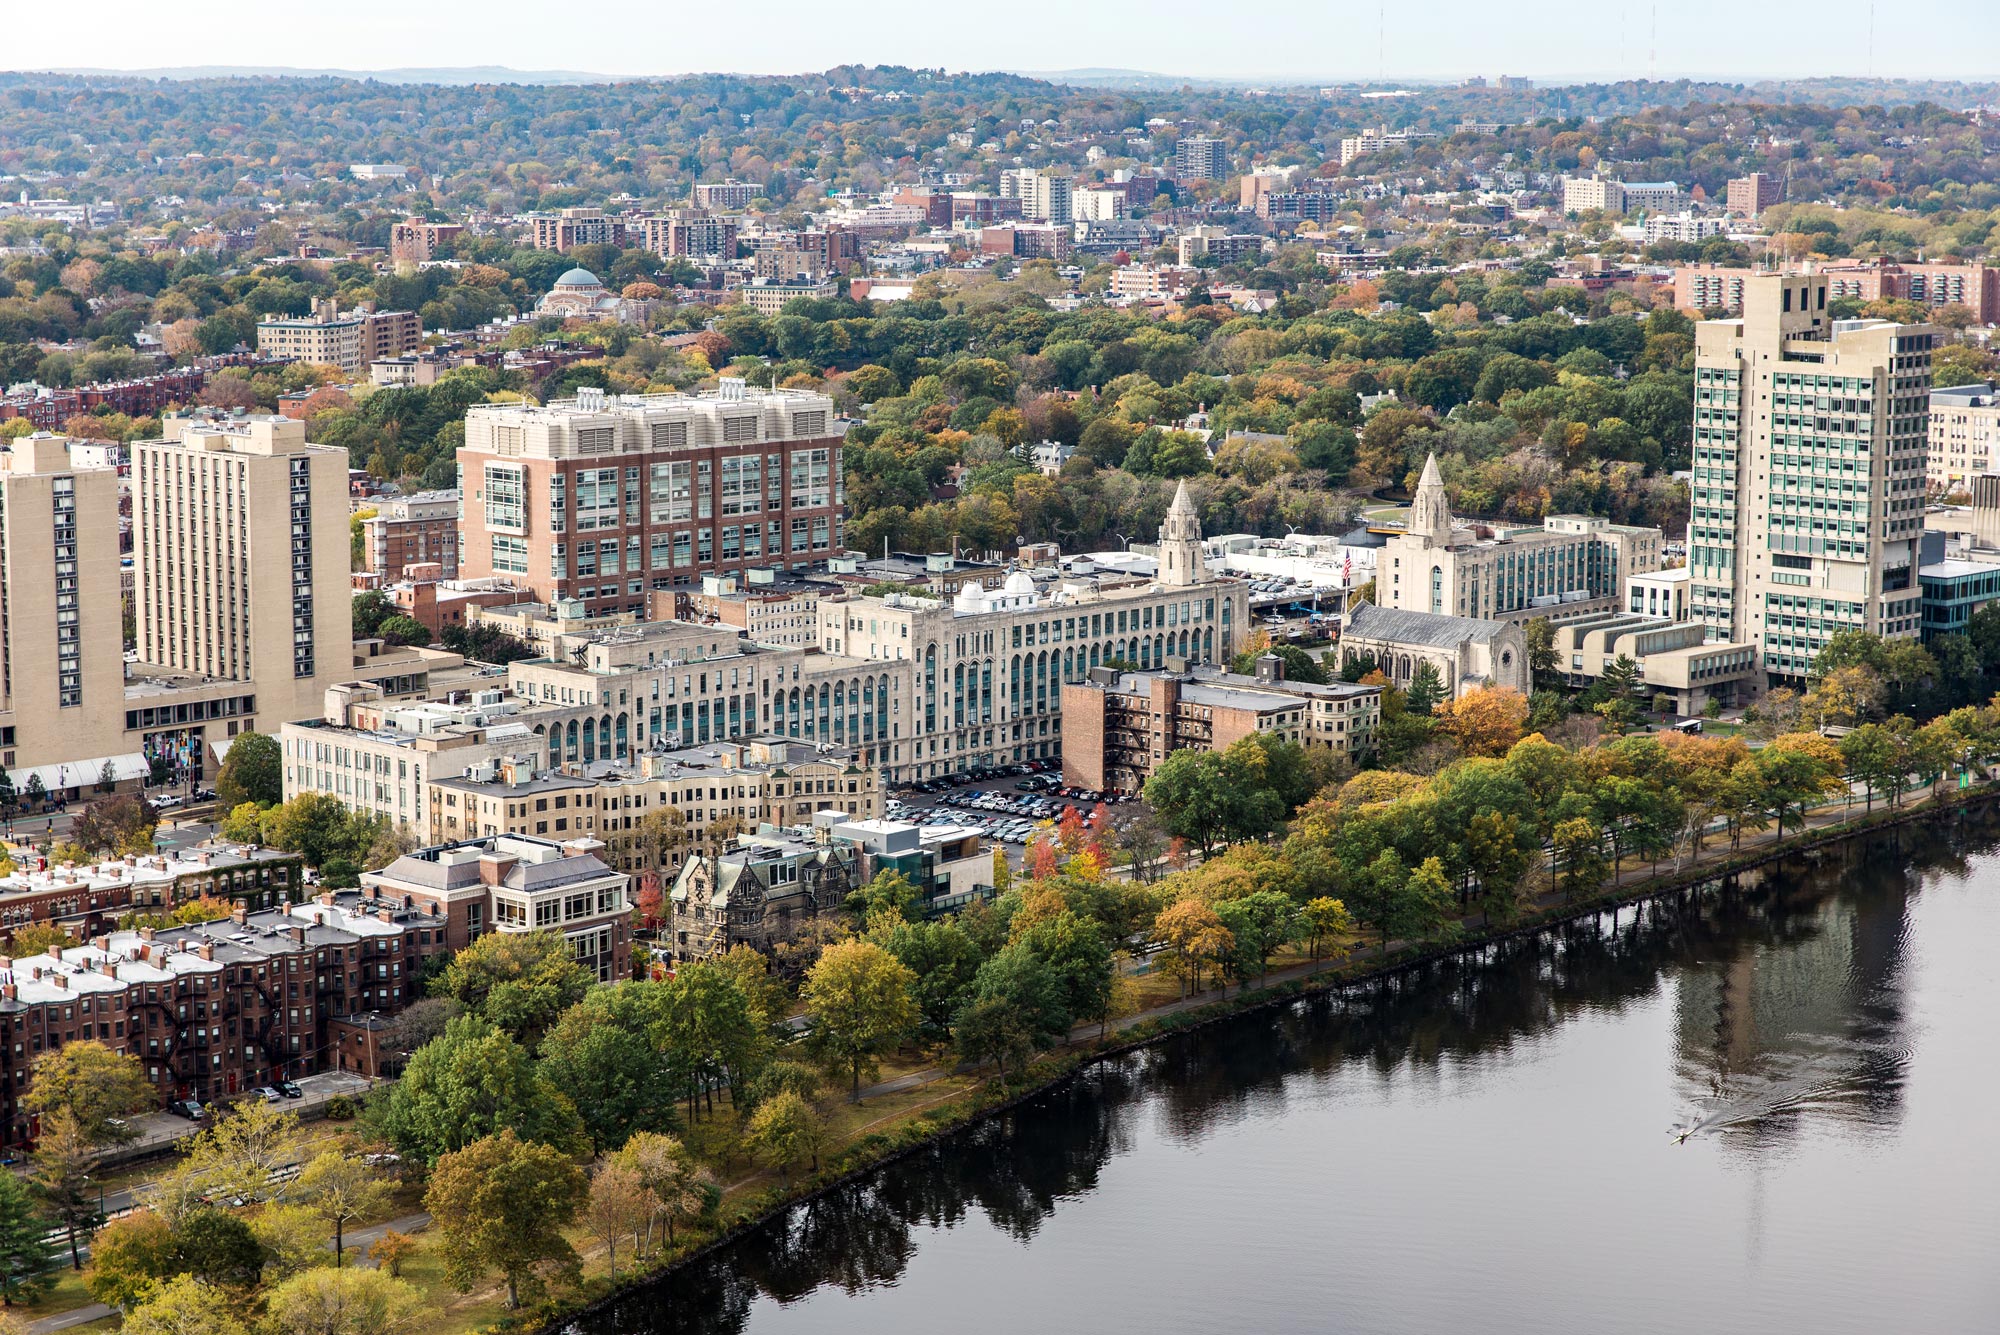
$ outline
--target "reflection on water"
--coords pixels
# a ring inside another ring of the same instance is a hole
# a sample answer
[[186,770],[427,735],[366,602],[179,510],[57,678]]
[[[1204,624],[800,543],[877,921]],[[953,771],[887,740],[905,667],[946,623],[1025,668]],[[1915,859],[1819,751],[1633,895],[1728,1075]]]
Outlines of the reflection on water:
[[[1664,1100],[1650,1136],[1671,1125],[1681,1154],[1758,1162],[1824,1121],[1891,1138],[1903,1116],[1910,1073],[1911,912],[1925,878],[1980,875],[1970,858],[1991,848],[2000,820],[1978,815],[1960,824],[1897,831],[1829,853],[1796,858],[1723,888],[1625,908],[1347,991],[1217,1025],[1092,1069],[1061,1088],[786,1215],[697,1264],[576,1325],[581,1335],[793,1329],[936,1328],[945,1315],[884,1322],[885,1288],[968,1260],[950,1254],[979,1234],[975,1311],[957,1313],[961,1328],[1018,1329],[1042,1310],[1009,1283],[1010,1272],[1054,1265],[1038,1238],[1068,1207],[1087,1215],[1138,1189],[1130,1173],[1185,1174],[1225,1151],[1246,1178],[1262,1179],[1271,1238],[1323,1227],[1327,1201],[1288,1199],[1284,1149],[1300,1126],[1326,1124],[1332,1138],[1385,1100],[1397,1115],[1367,1122],[1376,1137],[1456,1118],[1434,1147],[1373,1140],[1369,1151],[1421,1164],[1479,1140],[1500,1093],[1453,1098],[1473,1077],[1534,1101],[1519,1136],[1543,1139],[1593,1091],[1623,1082],[1637,1107]],[[1613,1200],[1572,1202],[1561,1209],[1657,1210],[1659,1237],[1711,1210],[1705,1183],[1636,1177]],[[1116,1273],[1090,1273],[1137,1309],[1153,1286],[1174,1286],[1183,1275],[1132,1273],[1132,1254],[1098,1239]],[[1493,1203],[1474,1194],[1441,1206],[1437,1198],[1466,1188],[1460,1166],[1406,1184],[1444,1224]],[[1548,1055],[1557,1039],[1596,1025],[1616,1031],[1591,1068]],[[1641,1066],[1618,1060],[1664,1037],[1674,1069],[1656,1100]],[[1506,1205],[1522,1234],[1573,1224],[1531,1194]],[[1271,1301],[1313,1304],[1327,1278],[1280,1267]],[[1583,1328],[1503,1309],[1465,1311],[1476,1327],[1520,1329]],[[1356,1167],[1299,1182],[1302,1197],[1368,1178],[1354,1145],[1327,1145]],[[1742,1206],[1750,1223],[1736,1254],[1762,1266],[1762,1176]],[[1397,1322],[1322,1325],[1278,1310],[1264,1329],[1397,1329]],[[1168,1225],[1141,1205],[1101,1225],[1145,1236]],[[1518,1267],[1513,1238],[1493,1237],[1489,1262]],[[1212,1240],[1219,1265],[1253,1240],[1225,1235]],[[1667,1175],[1699,1162],[1683,1157],[1646,1170]],[[1584,1185],[1550,1183],[1550,1198],[1583,1192]],[[867,1296],[824,1308],[834,1290]],[[820,1312],[817,1320],[781,1320],[785,1312]],[[1982,875],[2000,886],[2000,865],[1986,864]],[[1659,1202],[1629,1198],[1650,1186]]]

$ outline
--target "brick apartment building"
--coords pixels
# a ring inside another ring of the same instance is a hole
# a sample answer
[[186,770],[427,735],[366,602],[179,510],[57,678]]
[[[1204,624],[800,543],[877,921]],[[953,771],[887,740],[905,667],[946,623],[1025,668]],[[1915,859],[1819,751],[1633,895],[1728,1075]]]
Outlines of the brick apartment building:
[[716,214],[706,209],[680,209],[642,219],[638,225],[638,241],[646,249],[666,258],[715,256],[727,260],[737,256],[738,223],[735,218]]
[[100,383],[67,389],[54,389],[37,396],[23,394],[0,398],[0,423],[20,417],[28,419],[39,430],[58,431],[74,416],[91,413],[99,408],[136,417],[159,414],[164,409],[192,402],[207,382],[207,370],[197,365],[132,380]]
[[1088,789],[1136,792],[1172,751],[1187,749],[1220,751],[1246,736],[1261,734],[1303,743],[1312,705],[1305,697],[1255,685],[1222,684],[1171,671],[1128,673],[1105,667],[1090,669],[1085,681],[1062,686],[1063,770],[1065,782]]
[[1761,173],[1753,172],[1744,177],[1730,179],[1726,186],[1725,205],[1727,212],[1752,219],[1757,218],[1763,210],[1782,201],[1784,193],[1783,179]]
[[23,958],[0,956],[0,1142],[16,1147],[32,1140],[36,1128],[19,1106],[34,1057],[67,1043],[92,1040],[138,1060],[162,1099],[185,1098],[208,1102],[263,1084],[342,1067],[343,1041],[351,1030],[399,1011],[415,997],[422,963],[449,948],[443,917],[405,903],[349,892],[261,912],[240,908],[228,919],[196,926],[112,932],[54,954]]
[[391,580],[401,575],[405,567],[415,564],[437,564],[442,579],[457,579],[459,572],[459,539],[458,520],[459,492],[454,489],[419,493],[383,503],[375,516],[363,521],[362,569]]
[[730,181],[699,183],[693,187],[693,201],[698,207],[717,210],[736,211],[746,210],[764,188],[754,183]]
[[423,339],[420,319],[415,311],[381,311],[365,308],[343,313],[333,298],[315,298],[310,316],[266,319],[257,325],[259,354],[312,364],[333,366],[351,375],[361,374],[375,360],[395,357],[418,347]]
[[455,240],[465,230],[462,225],[429,222],[421,219],[410,219],[392,226],[390,246],[390,257],[393,262],[419,264],[431,261],[443,246]]
[[465,494],[460,573],[469,578],[509,576],[544,602],[575,599],[590,613],[645,610],[649,590],[696,587],[702,575],[768,567],[802,569],[841,549],[844,511],[840,432],[828,396],[797,390],[762,391],[726,377],[714,394],[611,396],[592,389],[546,405],[478,405],[466,415],[466,444],[458,453]]
[[1040,258],[1061,261],[1070,258],[1073,242],[1073,233],[1069,225],[1014,223],[1007,225],[982,229],[980,235],[980,253],[992,256],[1013,256],[1023,258]]
[[[1880,299],[1906,300],[1933,307],[1957,304],[1968,308],[1975,324],[1985,325],[2000,321],[2000,269],[1978,264],[1907,263],[1885,258],[1854,261],[1838,261],[1816,266],[1814,272],[1827,278],[1829,299],[1871,302]],[[1676,268],[1673,285],[1675,306],[1685,310],[1719,309],[1740,313],[1745,283],[1756,270],[1695,264]]]

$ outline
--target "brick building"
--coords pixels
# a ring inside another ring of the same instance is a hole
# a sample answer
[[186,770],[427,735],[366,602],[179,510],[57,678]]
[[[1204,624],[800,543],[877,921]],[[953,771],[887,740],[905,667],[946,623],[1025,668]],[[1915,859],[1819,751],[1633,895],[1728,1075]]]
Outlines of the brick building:
[[531,215],[529,238],[534,248],[562,252],[587,244],[623,246],[627,238],[627,228],[624,220],[607,217],[599,208],[573,207],[555,213]]
[[732,181],[697,183],[693,188],[694,203],[699,207],[716,210],[739,211],[747,208],[764,188],[754,183]]
[[1310,705],[1304,697],[1283,692],[1212,683],[1175,671],[1128,673],[1107,667],[1092,668],[1084,681],[1062,686],[1064,781],[1086,789],[1136,792],[1172,751],[1187,749],[1219,751],[1248,736],[1263,734],[1302,744]]
[[76,866],[52,867],[39,857],[0,878],[0,928],[10,934],[24,925],[53,923],[64,927],[79,942],[114,925],[120,917],[133,913],[167,914],[183,904],[205,897],[227,899],[252,910],[263,910],[300,895],[304,863],[299,855],[266,848],[217,843],[160,855],[129,856]]
[[842,547],[841,436],[829,397],[807,391],[754,389],[726,377],[715,394],[611,396],[592,389],[547,405],[478,405],[467,412],[465,445],[457,453],[466,490],[460,571],[468,577],[510,576],[544,602],[577,599],[588,612],[643,611],[648,589],[692,588],[703,574],[745,570],[754,566],[804,568]]
[[390,255],[393,262],[419,264],[431,261],[443,246],[455,240],[464,230],[462,225],[430,222],[415,218],[394,225],[391,232]]
[[1728,212],[1752,219],[1757,218],[1763,210],[1782,201],[1784,192],[1784,183],[1780,178],[1754,172],[1744,177],[1729,179],[1726,189],[1726,208]]
[[259,354],[312,364],[333,366],[351,375],[361,374],[374,360],[395,357],[416,348],[422,341],[422,327],[416,311],[381,311],[365,308],[343,313],[333,298],[314,299],[311,315],[296,318],[282,317],[263,320],[257,325]]
[[447,950],[444,920],[421,908],[348,892],[263,912],[239,908],[230,919],[189,927],[112,932],[56,954],[17,959],[0,955],[0,1141],[18,1146],[32,1139],[35,1127],[18,1106],[34,1058],[65,1043],[92,1039],[139,1061],[162,1099],[185,1098],[207,1102],[274,1081],[337,1068],[342,1030],[370,1016],[394,1015],[417,996],[417,979],[424,961]]
[[390,580],[399,576],[408,565],[431,563],[438,565],[440,579],[456,579],[459,573],[458,490],[452,489],[418,493],[382,503],[373,517],[363,520],[362,568]]
[[427,847],[401,857],[384,869],[362,875],[364,894],[423,913],[440,924],[443,946],[457,952],[489,932],[557,931],[563,935],[577,959],[603,983],[629,977],[631,939],[626,877],[596,856],[603,846],[589,836],[561,842],[527,836],[502,834]]

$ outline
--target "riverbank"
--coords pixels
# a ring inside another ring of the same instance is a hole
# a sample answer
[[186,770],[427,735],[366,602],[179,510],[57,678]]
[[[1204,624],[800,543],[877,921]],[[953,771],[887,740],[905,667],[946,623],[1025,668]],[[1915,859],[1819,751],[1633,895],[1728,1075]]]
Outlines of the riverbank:
[[[1634,875],[1639,865],[1628,859],[1622,873],[1632,878],[1569,901],[1553,894],[1540,897],[1531,911],[1503,925],[1462,925],[1454,940],[1436,943],[1390,941],[1386,948],[1370,947],[1341,960],[1305,961],[1274,969],[1262,983],[1228,996],[1200,994],[1112,1022],[1101,1039],[1096,1024],[1072,1033],[1069,1045],[1037,1060],[1022,1079],[1003,1089],[988,1084],[947,1096],[892,1125],[849,1144],[810,1177],[733,1196],[712,1230],[672,1251],[651,1257],[645,1269],[613,1287],[600,1276],[568,1301],[505,1319],[493,1329],[558,1329],[563,1323],[604,1311],[676,1271],[709,1258],[793,1206],[824,1196],[1059,1087],[1086,1069],[1184,1032],[1256,1010],[1291,1004],[1301,997],[1361,984],[1488,948],[1498,941],[1544,932],[1614,908],[1724,884],[1769,864],[1900,826],[1943,818],[1992,803],[2000,788],[1988,783],[1974,790],[1945,792],[1868,812],[1838,804],[1809,813],[1803,830],[1748,839],[1741,848],[1711,847],[1682,867]],[[906,1092],[926,1084],[906,1076],[893,1083]]]

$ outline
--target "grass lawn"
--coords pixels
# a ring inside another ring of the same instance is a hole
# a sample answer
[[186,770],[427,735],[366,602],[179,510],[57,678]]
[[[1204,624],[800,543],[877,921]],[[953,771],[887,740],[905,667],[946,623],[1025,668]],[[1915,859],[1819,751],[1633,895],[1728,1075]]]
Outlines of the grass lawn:
[[[62,1268],[55,1273],[56,1284],[40,1302],[33,1304],[20,1304],[7,1309],[8,1313],[26,1323],[44,1317],[85,1306],[95,1301],[84,1288],[82,1274],[70,1268],[66,1249],[62,1257]],[[76,1327],[73,1329],[88,1329],[91,1327]]]

